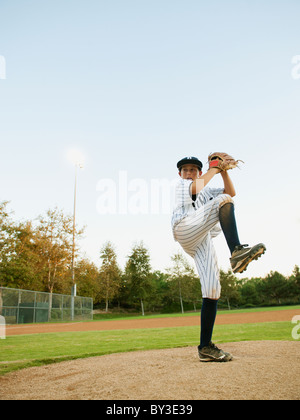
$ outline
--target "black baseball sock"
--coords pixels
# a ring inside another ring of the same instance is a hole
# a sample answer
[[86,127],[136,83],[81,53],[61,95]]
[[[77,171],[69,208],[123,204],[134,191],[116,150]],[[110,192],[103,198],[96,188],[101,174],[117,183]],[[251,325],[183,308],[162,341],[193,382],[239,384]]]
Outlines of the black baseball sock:
[[217,311],[217,306],[218,300],[208,299],[210,298],[204,298],[202,303],[201,316],[201,324],[200,345],[200,349],[206,346],[208,346],[211,340]]
[[238,235],[235,216],[233,203],[225,203],[219,210],[219,218],[221,226],[229,248],[232,254],[236,246],[240,245],[239,237]]

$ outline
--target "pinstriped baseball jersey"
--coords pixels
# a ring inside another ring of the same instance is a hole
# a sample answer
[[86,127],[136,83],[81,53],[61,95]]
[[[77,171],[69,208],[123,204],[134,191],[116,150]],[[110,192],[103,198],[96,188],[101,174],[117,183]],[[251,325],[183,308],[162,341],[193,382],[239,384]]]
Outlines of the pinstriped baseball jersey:
[[210,188],[205,186],[196,197],[192,197],[190,190],[192,182],[191,180],[180,179],[176,187],[175,206],[172,218],[172,223],[174,239],[179,242],[182,247],[194,260],[200,279],[202,292],[202,296],[212,299],[219,299],[221,290],[219,279],[219,271],[216,253],[212,240],[216,236],[221,232],[219,221],[219,208],[223,205],[229,202],[233,202],[231,197],[224,193],[224,188]]
[[217,196],[224,193],[224,188],[211,188],[207,187],[203,188],[197,196],[195,200],[193,200],[190,190],[193,180],[180,179],[177,184],[175,188],[175,207],[173,213],[172,220],[172,224],[173,230],[180,221],[186,217],[194,214],[196,209],[202,206]]

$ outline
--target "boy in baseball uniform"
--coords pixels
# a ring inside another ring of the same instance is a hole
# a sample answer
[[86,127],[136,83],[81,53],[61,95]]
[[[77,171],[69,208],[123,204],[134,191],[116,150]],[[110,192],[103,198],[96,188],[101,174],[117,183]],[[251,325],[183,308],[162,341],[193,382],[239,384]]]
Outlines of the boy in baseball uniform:
[[[200,343],[198,350],[200,361],[214,361],[223,362],[232,360],[232,356],[218,348],[211,341],[217,310],[217,303],[221,293],[221,288],[219,278],[219,271],[216,254],[212,239],[223,231],[228,246],[231,254],[230,263],[234,273],[245,271],[249,263],[263,254],[266,248],[261,243],[251,247],[240,243],[235,219],[233,198],[236,193],[233,183],[226,170],[222,171],[218,168],[213,166],[203,175],[201,161],[195,157],[187,157],[182,159],[177,163],[180,179],[176,186],[175,206],[172,218],[172,226],[174,238],[189,255],[194,259],[200,279],[202,292],[201,327]],[[220,172],[223,182],[223,188],[210,188],[208,185],[212,178]]]

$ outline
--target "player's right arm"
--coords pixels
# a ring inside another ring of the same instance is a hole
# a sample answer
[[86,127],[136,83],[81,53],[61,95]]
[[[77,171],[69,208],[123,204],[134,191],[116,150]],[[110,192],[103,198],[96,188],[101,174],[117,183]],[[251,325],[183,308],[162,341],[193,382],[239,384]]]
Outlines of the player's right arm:
[[214,176],[220,172],[221,171],[217,168],[210,168],[205,174],[200,176],[200,177],[193,181],[190,187],[191,194],[198,194],[210,181]]

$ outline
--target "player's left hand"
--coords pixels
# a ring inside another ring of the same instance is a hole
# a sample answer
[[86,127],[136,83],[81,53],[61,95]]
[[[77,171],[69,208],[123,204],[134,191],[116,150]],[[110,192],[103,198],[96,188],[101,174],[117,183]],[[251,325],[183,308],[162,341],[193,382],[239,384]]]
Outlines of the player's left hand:
[[221,171],[226,171],[230,169],[233,169],[237,167],[239,162],[245,163],[241,160],[236,160],[230,155],[226,153],[222,152],[214,152],[216,153],[211,153],[208,157],[209,169],[212,168],[217,168]]

